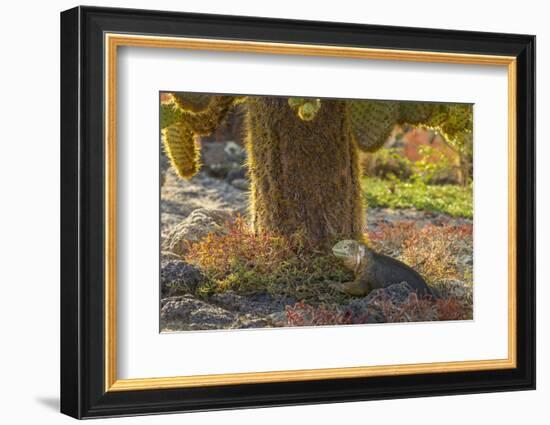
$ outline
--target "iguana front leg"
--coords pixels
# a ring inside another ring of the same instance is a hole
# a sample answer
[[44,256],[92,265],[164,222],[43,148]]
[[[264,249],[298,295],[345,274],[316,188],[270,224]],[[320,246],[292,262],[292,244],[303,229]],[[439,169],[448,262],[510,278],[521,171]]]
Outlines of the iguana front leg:
[[357,280],[352,282],[336,283],[331,284],[330,287],[338,291],[343,292],[349,295],[354,296],[364,296],[368,294],[368,289],[362,284],[360,280]]

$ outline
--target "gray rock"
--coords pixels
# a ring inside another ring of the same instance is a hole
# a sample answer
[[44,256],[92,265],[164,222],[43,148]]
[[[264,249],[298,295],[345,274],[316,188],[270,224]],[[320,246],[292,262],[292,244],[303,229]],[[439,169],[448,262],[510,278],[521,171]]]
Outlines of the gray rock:
[[232,215],[227,210],[200,208],[193,211],[190,215],[177,225],[173,227],[165,239],[162,249],[183,256],[187,251],[187,242],[195,242],[203,238],[210,233],[223,233],[227,224],[233,221]]
[[160,150],[160,183],[161,187],[165,185],[166,179],[166,175],[170,166],[170,162],[166,154],[162,148]]
[[455,226],[473,224],[472,219],[457,217],[452,217],[442,213],[417,210],[413,208],[396,209],[372,207],[366,211],[366,218],[369,230],[378,230],[380,224],[394,224],[405,221],[414,222],[417,228],[420,229],[429,224],[438,225]]
[[407,282],[402,282],[400,283],[394,284],[387,287],[374,290],[369,293],[367,297],[364,298],[365,302],[372,303],[373,301],[386,300],[390,301],[395,304],[400,304],[406,301],[414,290]]
[[221,307],[198,299],[193,296],[188,294],[183,296],[167,298],[161,300],[161,330],[167,331],[204,330],[229,329],[265,328],[273,325],[269,318],[250,313],[235,313]]
[[285,311],[280,311],[272,313],[268,317],[272,324],[276,326],[286,326],[287,324],[287,316]]
[[231,183],[233,186],[239,189],[244,191],[248,191],[250,187],[250,182],[246,179],[242,179],[238,178],[240,179],[234,179]]
[[246,158],[246,152],[243,148],[233,141],[229,141],[225,143],[224,151],[227,158],[231,161],[239,162],[243,162]]
[[228,328],[234,324],[236,318],[235,315],[217,306],[213,306],[202,301],[190,295],[184,295],[184,296],[165,299],[161,309],[161,322],[164,328],[180,330],[202,330]]
[[297,300],[284,297],[274,297],[267,293],[260,293],[245,295],[240,295],[230,290],[221,293],[212,295],[209,301],[227,310],[234,312],[264,316],[279,312],[284,312],[286,305],[293,305]]
[[364,298],[360,300],[355,300],[351,302],[348,306],[346,311],[349,312],[350,319],[351,323],[359,324],[374,323],[385,323],[385,316],[380,306],[373,303],[367,303]]
[[208,174],[214,177],[223,179],[231,172],[239,169],[244,163],[246,159],[246,154],[245,150],[233,141],[221,142],[222,141],[210,142],[204,141],[202,144],[201,153],[201,157],[204,169],[208,172]]
[[270,325],[270,321],[264,318],[256,317],[250,314],[248,314],[243,316],[239,317],[239,321],[235,328],[243,329],[264,328]]
[[180,179],[171,169],[167,174],[166,184],[161,188],[161,235],[163,247],[170,232],[194,211],[201,208],[212,209],[221,209],[240,214],[246,217],[248,213],[248,192],[240,190],[225,181],[211,177],[205,172],[200,172],[189,180]]
[[206,166],[206,170],[210,176],[220,179],[225,179],[229,173],[235,170],[239,169],[239,164],[231,162],[226,163],[219,163],[213,164]]
[[238,179],[246,179],[248,171],[246,167],[244,166],[234,170],[231,170],[228,174],[226,178],[226,182],[231,183],[235,180]]
[[209,166],[215,164],[219,164],[223,163],[227,161],[227,155],[225,151],[225,143],[219,142],[208,142],[202,141],[201,146],[201,160],[204,165]]
[[384,323],[386,320],[381,304],[383,302],[390,302],[395,305],[401,304],[408,299],[413,290],[405,281],[400,283],[391,285],[385,288],[377,289],[370,292],[368,296],[355,299],[348,304],[345,310],[349,312],[352,323]]
[[193,292],[205,281],[205,277],[202,274],[199,269],[178,259],[162,259],[161,262],[160,278],[161,282],[161,293],[162,297],[170,297],[184,293]]

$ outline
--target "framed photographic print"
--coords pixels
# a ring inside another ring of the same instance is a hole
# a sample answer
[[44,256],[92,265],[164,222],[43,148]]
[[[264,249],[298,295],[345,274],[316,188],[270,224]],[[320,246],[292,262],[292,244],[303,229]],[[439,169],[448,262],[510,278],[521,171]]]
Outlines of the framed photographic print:
[[79,7],[61,13],[61,192],[62,196],[61,367],[61,412],[79,418],[533,389],[535,385],[535,88],[535,36],[118,9]]

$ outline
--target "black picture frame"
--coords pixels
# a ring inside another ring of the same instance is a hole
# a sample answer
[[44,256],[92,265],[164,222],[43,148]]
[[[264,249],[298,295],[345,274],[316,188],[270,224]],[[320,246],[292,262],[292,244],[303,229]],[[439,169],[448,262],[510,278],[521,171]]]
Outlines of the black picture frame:
[[[78,7],[61,12],[61,412],[76,418],[81,418],[321,403],[535,389],[535,37],[530,35],[504,34],[260,18],[90,7]],[[517,319],[517,367],[513,369],[287,382],[131,391],[105,392],[104,296],[104,184],[105,172],[103,139],[104,135],[104,32],[131,33],[288,43],[513,56],[517,58]]]

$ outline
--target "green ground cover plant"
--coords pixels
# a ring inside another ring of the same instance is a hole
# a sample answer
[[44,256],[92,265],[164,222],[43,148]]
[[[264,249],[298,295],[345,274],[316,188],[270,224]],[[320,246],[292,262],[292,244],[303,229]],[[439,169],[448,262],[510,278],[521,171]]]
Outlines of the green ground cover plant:
[[443,213],[455,217],[473,218],[472,184],[464,186],[456,185],[433,185],[427,184],[420,180],[411,180],[403,181],[396,179],[385,179],[364,176],[361,181],[363,195],[369,207],[404,208],[415,208],[419,210]]

